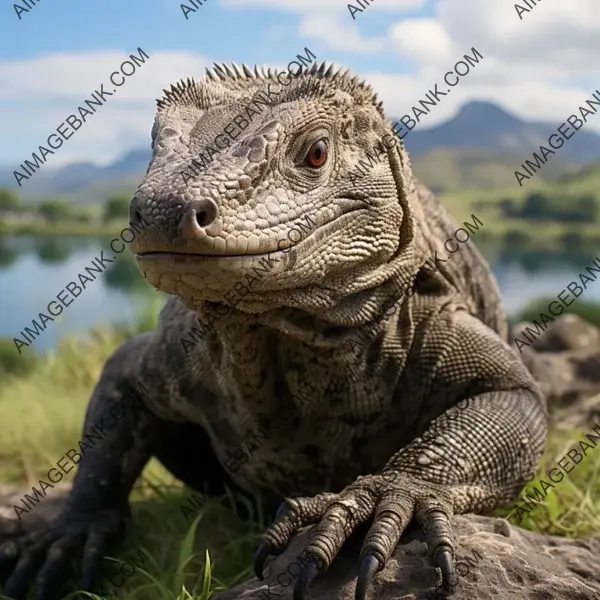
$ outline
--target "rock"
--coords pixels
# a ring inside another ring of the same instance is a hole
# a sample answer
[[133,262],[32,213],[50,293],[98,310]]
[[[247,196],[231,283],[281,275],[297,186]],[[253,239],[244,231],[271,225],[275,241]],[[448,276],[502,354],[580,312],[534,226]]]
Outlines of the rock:
[[[600,600],[600,539],[572,540],[533,533],[511,525],[504,519],[472,515],[454,516],[452,523],[456,541],[458,582],[450,600]],[[405,535],[385,567],[374,579],[366,600],[419,600],[444,598],[435,591],[439,576],[431,565],[426,553],[426,545],[414,530],[410,535]],[[280,600],[291,600],[295,581],[299,568],[298,556],[307,543],[309,533],[305,531],[295,537],[286,551],[274,559],[265,569],[265,580],[261,582],[254,578],[217,596],[215,600],[252,600],[276,598]],[[307,600],[354,600],[356,580],[359,566],[360,539],[353,543],[349,543],[324,576],[317,578],[305,596]]]
[[530,355],[524,361],[548,397],[549,403],[552,408],[564,406],[570,404],[574,401],[596,395],[600,392],[600,354],[591,355],[587,352],[575,351],[556,353],[545,353]]
[[[555,322],[549,324],[547,329],[534,339],[531,345],[522,347],[520,355],[548,398],[552,427],[565,428],[579,428],[597,420],[600,416],[600,329],[575,315],[567,314],[557,318]],[[512,328],[512,340],[529,325],[535,334],[536,328],[530,323],[519,323]],[[527,339],[521,336],[522,341]]]
[[533,341],[530,346],[522,346],[520,356],[546,395],[550,412],[551,428],[569,429],[586,427],[591,422],[596,422],[600,416],[600,329],[576,315],[568,314],[557,318],[555,322],[549,324],[547,329],[535,337],[536,326],[529,323],[519,323],[512,328],[512,341],[519,336],[522,341],[527,341],[521,332],[528,326],[533,329],[529,336]]
[[525,352],[526,353],[531,351],[531,347],[527,345],[523,346],[522,345],[520,350],[514,343],[517,337],[523,342],[529,343],[528,339],[523,335],[523,331],[527,328],[532,328],[535,332],[535,326],[530,322],[526,321],[522,321],[517,323],[510,328],[509,337],[509,341],[512,347],[516,350],[521,354]]
[[[585,351],[589,353],[600,351],[600,331],[597,327],[575,314],[565,314],[556,318],[555,322],[550,322],[543,332],[541,323],[539,328],[531,322],[522,322],[515,325],[511,331],[511,339],[518,337],[523,341],[529,340],[522,332],[526,327],[530,327],[533,332],[526,332],[528,337],[532,339],[531,346],[536,352],[559,352],[573,350]],[[536,331],[541,331],[537,335]]]

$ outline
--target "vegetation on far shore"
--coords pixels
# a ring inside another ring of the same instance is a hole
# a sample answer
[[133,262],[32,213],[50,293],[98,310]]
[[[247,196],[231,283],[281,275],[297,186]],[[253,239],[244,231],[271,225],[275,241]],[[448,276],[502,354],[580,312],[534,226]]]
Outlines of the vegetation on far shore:
[[[577,301],[565,308],[564,312],[578,315],[585,320],[600,328],[600,303],[589,302],[583,299],[577,299]],[[548,306],[552,301],[556,301],[556,297],[542,297],[531,302],[522,309],[516,318],[511,319],[512,322],[525,321],[531,322],[535,319],[540,320],[540,312],[545,312],[547,315],[549,311]]]
[[68,200],[59,198],[46,200],[36,205],[24,202],[14,192],[0,188],[0,234],[12,234],[84,236],[106,236],[115,234],[128,223],[130,198],[122,194],[109,197],[103,205],[78,205]]
[[549,249],[558,246],[568,249],[574,246],[596,248],[600,242],[600,198],[588,193],[569,196],[565,196],[555,192],[542,193],[535,191],[524,194],[506,194],[466,191],[458,193],[440,193],[441,199],[457,222],[470,221],[470,215],[475,214],[483,223],[482,231],[483,237],[491,241],[503,240],[511,243],[516,239],[520,245]]
[[44,237],[52,236],[63,237],[106,237],[118,235],[120,230],[127,226],[127,223],[122,220],[96,224],[68,221],[57,223],[50,223],[42,221],[36,222],[4,222],[0,221],[0,235],[30,235]]

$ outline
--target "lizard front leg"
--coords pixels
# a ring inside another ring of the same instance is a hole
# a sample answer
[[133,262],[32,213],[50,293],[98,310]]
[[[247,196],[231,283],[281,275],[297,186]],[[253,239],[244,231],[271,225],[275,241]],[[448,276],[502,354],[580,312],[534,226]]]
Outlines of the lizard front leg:
[[[441,569],[443,586],[447,589],[454,584],[453,564],[454,546],[450,520],[453,514],[487,511],[514,498],[534,473],[545,442],[547,416],[543,400],[533,380],[512,350],[485,326],[464,313],[452,313],[442,320],[445,338],[434,361],[424,365],[433,376],[426,392],[438,401],[444,393],[451,399],[445,406],[468,396],[468,405],[460,410],[448,410],[435,419],[424,433],[391,457],[380,473],[360,477],[338,494],[324,493],[316,496],[286,499],[257,553],[256,570],[259,577],[267,554],[282,552],[293,534],[306,525],[315,524],[309,544],[304,551],[305,565],[296,582],[293,600],[302,600],[306,590],[317,575],[327,569],[344,543],[359,524],[374,519],[361,549],[361,566],[356,589],[356,600],[364,600],[369,583],[376,572],[384,567],[410,521],[414,518],[423,528],[434,565]],[[427,341],[436,343],[434,330]],[[425,341],[424,345],[431,357],[431,346]],[[462,395],[453,397],[457,390]]]

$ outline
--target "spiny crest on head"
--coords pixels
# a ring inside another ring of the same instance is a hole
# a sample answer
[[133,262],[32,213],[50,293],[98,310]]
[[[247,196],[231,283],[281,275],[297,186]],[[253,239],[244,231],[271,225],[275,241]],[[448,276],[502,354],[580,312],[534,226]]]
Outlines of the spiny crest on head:
[[199,103],[201,99],[196,82],[189,78],[186,80],[181,80],[175,85],[171,84],[170,90],[163,89],[164,94],[162,98],[156,100],[158,108],[163,108],[169,105],[184,103],[189,103],[194,104]]
[[[205,78],[199,81],[188,79],[171,86],[171,91],[164,90],[164,96],[156,101],[159,108],[177,104],[188,103],[203,107],[202,102],[206,95],[201,92],[204,83],[222,86],[233,91],[254,88],[264,82],[272,82],[281,85],[277,78],[282,72],[270,68],[254,66],[253,70],[244,64],[238,65],[232,62],[230,66],[224,63],[220,64],[215,63],[212,69],[207,67]],[[372,104],[384,118],[383,103],[378,101],[377,97],[370,85],[356,77],[350,77],[350,70],[342,67],[334,72],[334,65],[324,62],[314,64],[308,69],[299,69],[297,73],[288,72],[294,84],[294,92],[308,92],[313,95],[326,95],[339,90],[348,93],[359,103]]]

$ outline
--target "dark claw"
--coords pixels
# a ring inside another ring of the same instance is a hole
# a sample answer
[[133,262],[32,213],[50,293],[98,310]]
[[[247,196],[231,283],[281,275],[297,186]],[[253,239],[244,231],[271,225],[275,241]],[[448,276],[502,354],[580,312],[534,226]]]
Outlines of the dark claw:
[[274,521],[277,521],[283,515],[286,510],[289,510],[289,506],[287,502],[283,501],[279,506],[276,512],[276,513]]
[[315,560],[311,557],[308,563],[304,566],[302,568],[295,586],[293,594],[293,600],[304,600],[304,596],[306,591],[310,586],[312,582],[319,573],[319,567]]
[[[276,556],[282,553],[286,549],[287,545],[279,549],[276,549],[263,541],[257,551],[254,560],[254,571],[257,578],[262,581],[264,579],[263,572],[265,559],[270,555]],[[288,508],[287,502],[283,501],[278,508],[275,517],[274,522],[276,522]]]
[[107,536],[97,534],[90,537],[83,550],[82,570],[83,576],[83,589],[87,591],[92,591],[98,582],[102,568],[102,560],[109,547],[109,540]]
[[375,574],[380,568],[380,562],[374,555],[370,554],[364,557],[362,561],[357,581],[355,596],[355,600],[365,600],[367,590]]
[[288,546],[287,543],[279,548],[275,548],[268,544],[263,542],[258,549],[254,561],[254,570],[257,578],[262,581],[264,579],[262,571],[263,571],[265,559],[270,555],[274,556],[278,556],[284,552]]
[[451,591],[457,584],[457,579],[454,573],[452,554],[447,548],[444,548],[438,552],[436,559],[436,565],[441,569],[442,575],[442,588],[446,591]]
[[64,555],[61,557],[56,557],[47,561],[39,573],[36,582],[36,591],[35,600],[48,600],[61,598],[60,590],[62,582],[67,578],[69,570],[70,564]]
[[18,549],[17,544],[13,541],[6,541],[0,549],[0,565],[6,561],[12,560],[16,557],[18,553]]
[[269,555],[276,555],[276,553],[272,547],[268,544],[263,542],[259,547],[256,553],[254,561],[254,571],[257,578],[262,581],[264,579],[263,574],[264,563],[266,559]]

